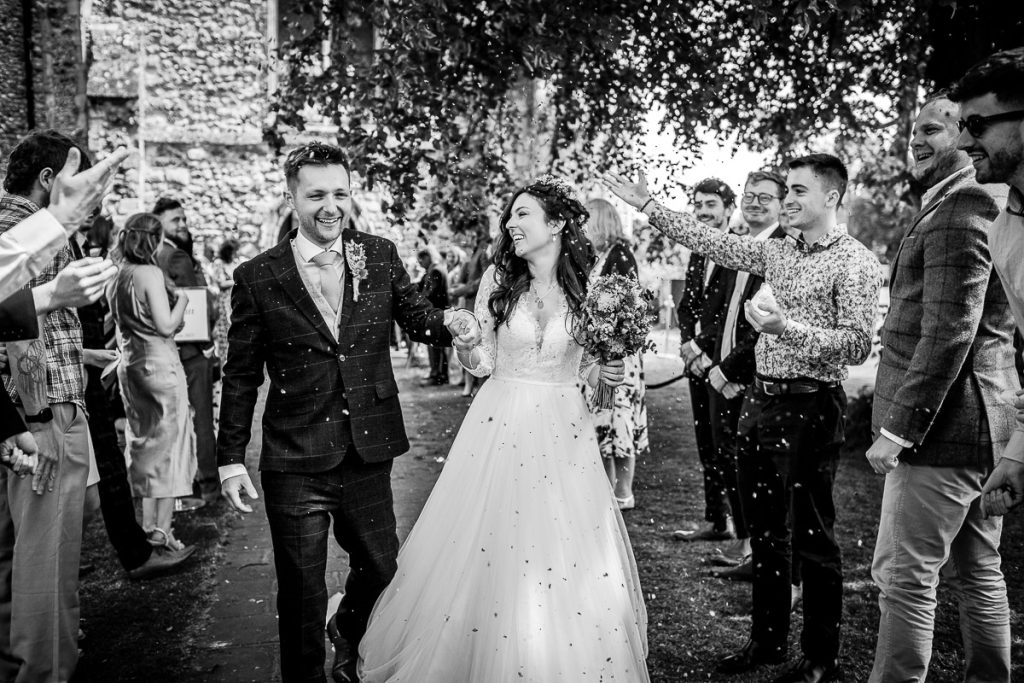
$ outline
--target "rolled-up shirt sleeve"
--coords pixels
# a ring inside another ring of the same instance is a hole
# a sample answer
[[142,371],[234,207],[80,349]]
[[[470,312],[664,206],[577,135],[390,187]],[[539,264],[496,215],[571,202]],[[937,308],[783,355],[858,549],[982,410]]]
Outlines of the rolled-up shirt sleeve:
[[34,213],[0,236],[0,300],[6,299],[40,273],[51,261],[66,241],[66,233],[63,227],[49,211],[43,209]]

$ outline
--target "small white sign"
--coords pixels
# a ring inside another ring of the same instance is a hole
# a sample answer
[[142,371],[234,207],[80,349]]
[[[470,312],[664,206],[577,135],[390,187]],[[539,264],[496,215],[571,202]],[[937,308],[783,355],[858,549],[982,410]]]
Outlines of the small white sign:
[[200,342],[211,341],[208,311],[207,289],[203,287],[185,287],[177,290],[186,294],[188,298],[182,329],[174,336],[175,342]]

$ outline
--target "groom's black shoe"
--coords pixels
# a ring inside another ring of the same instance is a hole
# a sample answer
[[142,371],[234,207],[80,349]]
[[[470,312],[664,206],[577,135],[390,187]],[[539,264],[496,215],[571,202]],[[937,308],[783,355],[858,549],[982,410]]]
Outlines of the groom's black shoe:
[[717,673],[730,674],[736,674],[748,671],[759,666],[769,664],[779,664],[785,662],[787,657],[785,648],[775,648],[761,645],[751,639],[743,648],[721,660],[716,669]]
[[350,641],[340,635],[336,622],[336,615],[330,619],[327,625],[327,635],[335,650],[335,657],[331,672],[334,683],[359,683],[356,669],[357,661],[357,649]]

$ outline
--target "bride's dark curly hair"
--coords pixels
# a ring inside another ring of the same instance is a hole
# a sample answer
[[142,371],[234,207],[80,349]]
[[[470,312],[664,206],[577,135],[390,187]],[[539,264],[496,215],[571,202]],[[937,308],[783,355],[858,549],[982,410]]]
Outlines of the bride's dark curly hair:
[[588,277],[596,259],[593,247],[586,235],[584,227],[590,215],[580,201],[573,196],[572,188],[562,179],[546,175],[515,192],[508,201],[500,219],[500,228],[492,259],[495,269],[496,285],[489,298],[488,307],[495,321],[495,328],[509,320],[520,297],[530,286],[531,278],[526,261],[515,254],[513,241],[506,228],[516,199],[523,194],[528,194],[538,201],[548,221],[565,220],[564,228],[560,231],[561,253],[556,269],[557,280],[566,297],[570,312],[570,320],[576,320],[586,297]]

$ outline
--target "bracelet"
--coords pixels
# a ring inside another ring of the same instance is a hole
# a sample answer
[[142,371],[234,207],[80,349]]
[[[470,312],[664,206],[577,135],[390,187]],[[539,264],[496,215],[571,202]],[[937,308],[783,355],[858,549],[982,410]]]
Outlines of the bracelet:
[[650,203],[654,202],[654,198],[653,197],[649,197],[647,201],[640,207],[639,212],[643,213],[646,208]]

